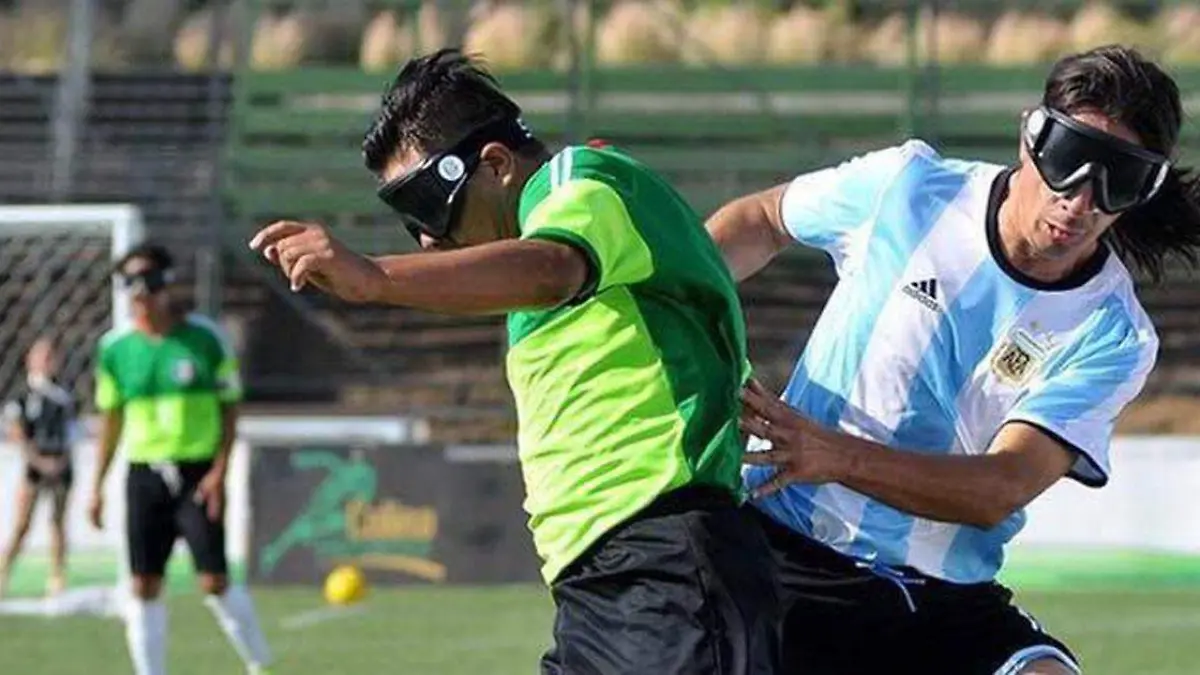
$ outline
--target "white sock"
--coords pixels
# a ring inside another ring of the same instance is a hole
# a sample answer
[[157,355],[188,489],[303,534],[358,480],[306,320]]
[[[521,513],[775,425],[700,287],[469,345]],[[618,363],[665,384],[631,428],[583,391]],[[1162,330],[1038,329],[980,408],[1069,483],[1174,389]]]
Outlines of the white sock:
[[135,675],[166,675],[166,640],[168,616],[165,604],[161,599],[147,601],[132,596],[128,602],[125,616],[127,641]]
[[259,625],[252,600],[244,585],[231,585],[222,596],[208,595],[204,602],[213,614],[231,644],[251,672],[255,672],[271,663],[271,655]]

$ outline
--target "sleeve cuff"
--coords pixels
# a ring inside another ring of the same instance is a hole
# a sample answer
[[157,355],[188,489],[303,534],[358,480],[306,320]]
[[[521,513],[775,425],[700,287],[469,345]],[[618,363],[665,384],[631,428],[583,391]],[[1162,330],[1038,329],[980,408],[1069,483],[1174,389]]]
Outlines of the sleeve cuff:
[[1034,427],[1052,438],[1075,456],[1075,460],[1066,476],[1088,487],[1097,488],[1105,486],[1109,479],[1109,475],[1102,465],[1086,450],[1079,444],[1067,439],[1063,432],[1052,427],[1043,421],[1028,417],[1015,417],[1007,419],[1005,423],[1018,422],[1024,423]]
[[798,227],[793,224],[788,217],[789,209],[788,204],[797,183],[804,176],[802,175],[792,179],[784,189],[776,206],[779,222],[783,224],[785,230],[791,238],[793,242],[805,245],[810,245],[805,237],[802,236]]
[[585,239],[572,232],[555,228],[542,228],[524,237],[528,239],[539,239],[569,246],[582,254],[587,268],[585,281],[577,293],[562,304],[561,307],[578,305],[592,298],[599,290],[600,265],[599,258],[594,249]]

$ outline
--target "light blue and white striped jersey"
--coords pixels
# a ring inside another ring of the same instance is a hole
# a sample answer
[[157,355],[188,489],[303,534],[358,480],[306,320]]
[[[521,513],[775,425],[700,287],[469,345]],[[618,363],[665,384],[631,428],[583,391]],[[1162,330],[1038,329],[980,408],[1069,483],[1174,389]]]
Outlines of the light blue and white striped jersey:
[[[798,242],[825,250],[832,258],[840,279],[815,327],[782,398],[815,422],[904,451],[970,455],[984,454],[1003,423],[1019,420],[1036,425],[1074,448],[1078,457],[1069,475],[1088,485],[1103,486],[1109,473],[1109,442],[1117,414],[1141,389],[1157,355],[1158,337],[1134,293],[1129,273],[1117,257],[1104,250],[1077,276],[1056,284],[1038,283],[1013,268],[999,251],[997,215],[1010,172],[1001,166],[943,158],[921,141],[912,141],[796,178],[785,191],[781,205],[784,224]],[[756,504],[773,518],[845,554],[875,564],[911,567],[931,576],[962,583],[992,580],[1002,564],[1004,545],[1023,527],[1025,515],[1019,511],[991,530],[913,517],[838,484],[792,486]],[[749,488],[765,483],[773,469],[747,466],[745,477]]]

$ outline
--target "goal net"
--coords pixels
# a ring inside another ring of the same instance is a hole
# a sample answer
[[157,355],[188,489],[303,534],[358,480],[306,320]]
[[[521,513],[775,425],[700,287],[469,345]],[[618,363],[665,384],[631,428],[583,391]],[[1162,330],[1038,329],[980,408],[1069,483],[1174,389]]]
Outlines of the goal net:
[[143,238],[143,228],[139,210],[130,206],[0,206],[0,399],[8,400],[24,378],[24,355],[35,340],[43,336],[54,339],[59,357],[59,376],[81,396],[90,391],[91,366],[97,340],[105,331],[128,316],[127,300],[114,288],[111,274],[113,261]]
[[[115,288],[111,274],[114,261],[143,238],[143,224],[138,208],[127,205],[58,205],[12,206],[0,206],[0,406],[14,397],[25,378],[25,354],[38,337],[48,337],[56,344],[59,382],[74,392],[84,412],[90,410],[93,365],[98,339],[110,328],[128,321],[128,300]],[[105,531],[97,532],[85,520],[87,492],[94,473],[94,433],[90,433],[73,452],[77,494],[69,501],[68,530],[72,550],[79,552],[68,561],[73,582],[90,577],[112,578],[120,550],[116,524],[120,524],[122,501],[119,494],[110,495]],[[22,557],[15,566],[12,591],[41,591],[49,542],[45,505],[36,511]],[[14,493],[22,471],[20,454],[0,433],[0,537],[7,539],[14,526]],[[109,480],[107,487],[113,493],[117,482]],[[38,587],[21,589],[35,579]]]

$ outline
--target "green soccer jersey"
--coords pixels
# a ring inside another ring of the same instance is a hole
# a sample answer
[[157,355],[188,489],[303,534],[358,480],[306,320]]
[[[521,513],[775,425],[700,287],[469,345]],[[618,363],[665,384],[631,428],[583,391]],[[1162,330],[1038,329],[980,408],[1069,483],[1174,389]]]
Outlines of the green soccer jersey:
[[122,409],[122,443],[130,462],[199,461],[213,458],[220,442],[222,405],[240,401],[241,390],[237,359],[213,321],[198,315],[190,315],[164,336],[156,337],[134,329],[108,332],[100,341],[96,372],[96,405],[102,411]]
[[734,281],[696,212],[664,180],[635,160],[612,149],[573,147],[563,150],[529,179],[521,196],[519,218],[522,238],[568,242],[589,256],[594,275],[582,300],[547,311],[516,312],[509,316],[507,370],[519,417],[519,451],[527,494],[525,506],[547,583],[602,535],[641,510],[661,494],[689,484],[712,485],[740,497],[739,392],[749,374],[743,316]]

